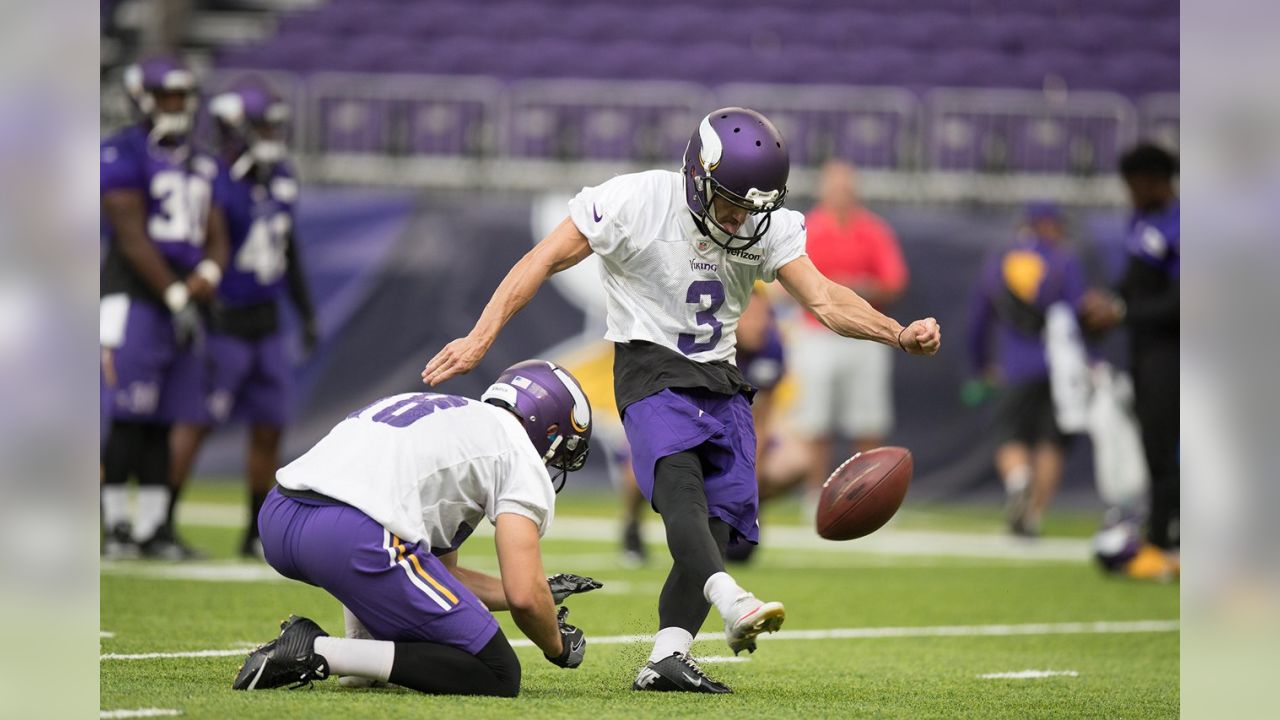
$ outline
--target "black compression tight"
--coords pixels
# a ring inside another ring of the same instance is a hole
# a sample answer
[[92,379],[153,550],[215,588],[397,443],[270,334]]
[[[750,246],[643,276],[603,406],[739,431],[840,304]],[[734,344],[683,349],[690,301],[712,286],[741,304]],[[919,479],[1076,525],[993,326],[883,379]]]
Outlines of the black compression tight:
[[701,462],[694,451],[685,451],[657,460],[652,503],[665,524],[668,545],[674,562],[659,598],[659,628],[678,627],[696,635],[711,607],[702,593],[705,582],[713,574],[724,570],[724,553],[730,538],[730,527],[717,517],[709,519]]
[[477,654],[473,655],[460,648],[427,642],[396,642],[394,659],[389,678],[390,683],[429,694],[476,695],[515,697],[519,692],[521,672],[519,661],[500,629]]
[[137,477],[140,486],[167,486],[169,473],[169,424],[114,420],[110,428],[108,438],[102,454],[103,480],[106,485],[125,484],[131,475]]

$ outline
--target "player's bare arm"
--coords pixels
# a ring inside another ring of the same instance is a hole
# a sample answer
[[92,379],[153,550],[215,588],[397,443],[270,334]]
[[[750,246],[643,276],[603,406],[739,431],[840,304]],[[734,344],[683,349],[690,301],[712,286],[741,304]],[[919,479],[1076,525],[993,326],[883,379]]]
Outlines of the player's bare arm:
[[778,272],[778,279],[790,295],[811,312],[828,328],[844,337],[871,340],[893,347],[898,347],[913,355],[934,355],[940,347],[941,339],[940,327],[934,317],[917,320],[905,326],[876,310],[864,299],[852,290],[836,283],[823,276],[808,258],[803,256],[784,265]]
[[537,525],[529,518],[511,513],[504,513],[497,516],[495,539],[505,602],[517,625],[546,655],[554,657],[561,655],[563,647],[554,604],[541,561]]
[[501,578],[463,567],[457,565],[457,550],[440,557],[441,562],[449,569],[450,573],[472,592],[492,611],[509,610]]
[[452,341],[427,363],[421,375],[424,383],[435,386],[455,376],[467,373],[477,365],[510,318],[530,301],[541,285],[552,275],[575,265],[591,254],[590,243],[567,216],[553,231],[515,264],[497,288],[473,329],[467,336]]
[[155,246],[149,239],[146,232],[147,209],[145,196],[140,190],[123,189],[108,191],[102,197],[102,212],[113,229],[118,248],[130,266],[157,296],[164,297],[167,290],[179,281]]
[[220,207],[213,205],[209,210],[205,235],[204,258],[185,279],[186,284],[191,296],[201,302],[208,302],[213,299],[223,271],[228,264],[230,243],[225,214]]

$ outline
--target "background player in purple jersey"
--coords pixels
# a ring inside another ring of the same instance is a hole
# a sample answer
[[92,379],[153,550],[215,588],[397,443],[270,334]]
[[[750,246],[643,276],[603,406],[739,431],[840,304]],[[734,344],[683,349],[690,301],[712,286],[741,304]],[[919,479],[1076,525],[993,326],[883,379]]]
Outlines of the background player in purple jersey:
[[[103,229],[107,242],[101,277],[100,340],[104,422],[109,422],[102,453],[104,553],[111,557],[133,555],[139,542],[143,555],[176,558],[186,553],[165,520],[169,496],[169,429],[174,421],[199,417],[202,401],[199,364],[203,351],[201,319],[196,305],[211,302],[226,263],[227,245],[224,217],[209,202],[216,166],[214,159],[193,153],[189,137],[197,102],[195,77],[178,59],[154,56],[126,69],[124,81],[139,121],[103,141],[100,155]],[[129,521],[126,482],[132,474],[140,484],[134,524]]]
[[1012,244],[990,260],[983,271],[972,304],[969,332],[969,352],[974,379],[966,383],[963,396],[967,404],[976,404],[995,388],[999,388],[995,431],[1000,443],[995,452],[995,464],[1006,491],[1008,524],[1013,535],[1038,536],[1041,520],[1061,480],[1067,439],[1055,418],[1045,337],[1046,316],[1052,304],[1062,302],[1077,309],[1085,288],[1083,270],[1074,252],[1067,245],[1065,221],[1056,205],[1038,201],[1027,208],[1024,225]]
[[201,420],[176,425],[172,435],[173,452],[170,521],[178,493],[187,480],[198,451],[212,425],[238,416],[250,422],[246,472],[252,502],[240,554],[247,557],[261,556],[256,519],[279,464],[279,448],[293,379],[279,318],[279,300],[286,292],[301,317],[304,347],[309,354],[318,339],[315,315],[300,261],[294,230],[294,210],[299,190],[286,161],[285,133],[290,109],[263,81],[250,78],[211,100],[208,107],[217,124],[221,154],[214,189],[214,204],[224,212],[230,241],[230,261],[219,288],[210,319],[206,414]]
[[1130,575],[1144,579],[1167,579],[1179,575],[1180,565],[1177,554],[1180,499],[1179,432],[1180,207],[1173,179],[1178,175],[1178,160],[1172,153],[1156,145],[1143,142],[1121,157],[1120,168],[1134,210],[1127,242],[1128,263],[1116,291],[1090,290],[1081,304],[1086,327],[1100,331],[1124,324],[1129,331],[1135,402],[1150,478],[1150,503],[1146,544],[1125,568]]

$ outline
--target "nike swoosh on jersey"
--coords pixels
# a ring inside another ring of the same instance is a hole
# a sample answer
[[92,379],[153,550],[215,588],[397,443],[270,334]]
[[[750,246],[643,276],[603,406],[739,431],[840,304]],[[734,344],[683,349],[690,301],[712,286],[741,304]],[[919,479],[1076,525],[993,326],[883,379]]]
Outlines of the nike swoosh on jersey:
[[602,220],[602,215],[598,211],[596,207],[595,203],[593,203],[593,216],[594,220],[598,223]]

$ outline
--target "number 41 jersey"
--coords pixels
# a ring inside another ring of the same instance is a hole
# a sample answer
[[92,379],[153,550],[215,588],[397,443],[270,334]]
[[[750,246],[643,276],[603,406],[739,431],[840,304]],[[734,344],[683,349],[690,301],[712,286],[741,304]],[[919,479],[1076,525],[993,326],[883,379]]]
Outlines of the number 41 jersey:
[[357,508],[391,532],[410,542],[426,541],[437,556],[456,549],[485,518],[493,524],[500,513],[515,513],[535,521],[541,536],[552,523],[555,494],[548,473],[517,417],[500,407],[456,396],[421,393],[386,397],[347,416],[309,451],[277,472],[276,480],[285,489],[314,491]]
[[[784,209],[773,212],[770,227],[760,242],[746,250],[726,251],[701,234],[687,205],[682,175],[673,172],[658,170],[618,176],[598,186],[583,189],[569,204],[570,219],[588,240],[594,253],[601,257],[601,276],[607,295],[607,340],[623,343],[638,339],[664,346],[698,362],[734,361],[736,327],[756,281],[773,282],[780,267],[805,254],[805,227],[802,213]],[[752,231],[758,218],[749,216],[741,233]]]
[[298,183],[284,164],[276,165],[268,182],[259,182],[251,176],[236,178],[227,163],[220,163],[219,173],[214,186],[214,201],[224,210],[230,242],[230,260],[219,287],[219,295],[226,306],[240,307],[277,300],[283,290],[283,278],[287,269],[288,243],[293,241],[294,212],[298,194]]

